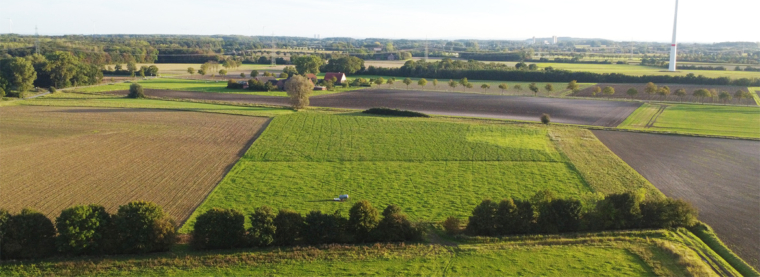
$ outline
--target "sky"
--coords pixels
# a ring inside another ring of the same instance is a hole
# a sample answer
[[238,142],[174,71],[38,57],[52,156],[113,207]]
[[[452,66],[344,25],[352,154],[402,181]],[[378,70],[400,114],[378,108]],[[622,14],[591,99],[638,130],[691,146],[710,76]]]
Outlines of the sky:
[[[672,36],[675,0],[458,0],[390,0],[378,1],[356,0],[245,0],[211,1],[181,0],[129,1],[89,0],[0,0],[0,33],[33,34],[37,25],[41,35],[84,34],[135,34],[264,35],[314,37],[390,38],[395,39],[525,39],[533,37],[565,37],[609,39],[619,41],[638,41],[669,42]],[[757,13],[760,9],[760,0],[680,0],[678,38],[679,42],[710,42],[741,41],[760,42],[760,17]]]

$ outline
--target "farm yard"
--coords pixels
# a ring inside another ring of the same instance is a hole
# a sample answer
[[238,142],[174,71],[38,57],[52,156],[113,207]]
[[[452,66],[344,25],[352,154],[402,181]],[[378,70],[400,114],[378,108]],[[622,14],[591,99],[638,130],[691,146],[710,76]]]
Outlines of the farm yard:
[[0,201],[6,209],[16,212],[25,207],[34,208],[55,219],[62,209],[72,205],[96,203],[103,205],[113,212],[118,206],[134,200],[148,200],[159,204],[178,222],[184,221],[235,163],[257,132],[267,123],[267,118],[176,111],[141,109],[85,108],[26,106],[0,107],[0,131],[3,143],[0,147],[3,168],[0,172],[0,182],[4,186]]
[[[646,84],[600,84],[602,83],[586,87],[576,93],[571,94],[569,96],[620,99],[631,99],[651,101],[662,101],[677,102],[719,104],[746,105],[757,106],[753,98],[739,99],[733,96],[737,91],[750,92],[747,87],[729,86],[711,86],[691,85],[669,84],[655,84],[659,87],[667,86],[670,90],[667,96],[658,95],[655,91],[649,95],[646,91]],[[706,97],[700,98],[693,95],[694,91],[701,89],[715,90],[713,97]],[[594,87],[604,88],[611,87],[616,91],[613,95],[606,95],[600,92],[594,95]],[[722,91],[728,92],[733,98],[726,101],[718,98],[718,93]],[[676,96],[675,91],[684,88],[686,95],[682,97]],[[627,91],[632,88],[636,89],[638,93],[634,96],[628,95]]]
[[[660,193],[606,149],[588,133],[571,132],[561,127],[554,129],[532,125],[499,124],[491,125],[418,119],[409,119],[339,114],[299,113],[275,118],[266,130],[195,213],[193,217],[213,207],[236,208],[247,212],[259,205],[288,208],[303,212],[315,209],[330,212],[337,210],[347,211],[349,204],[330,201],[334,196],[346,193],[357,199],[366,199],[380,206],[391,204],[403,205],[411,218],[423,221],[439,221],[450,215],[464,216],[484,198],[527,197],[540,190],[549,189],[561,195],[585,197],[597,192],[619,192],[642,187],[651,197],[658,198]],[[586,149],[573,144],[573,140],[591,140]],[[617,174],[607,174],[599,170],[603,162],[607,168],[614,168]],[[192,217],[181,231],[190,232],[193,222]],[[552,136],[567,140],[568,144],[556,144]]]
[[752,138],[760,138],[760,109],[756,107],[732,106],[702,105],[694,104],[644,104],[622,123],[618,127],[624,129],[641,130],[664,131],[677,133]]
[[760,267],[760,245],[755,242],[760,235],[760,219],[757,215],[757,209],[760,204],[760,189],[757,185],[760,177],[760,142],[755,141],[709,138],[606,131],[594,131],[594,133],[605,145],[669,197],[686,199],[700,209],[700,219],[712,226],[723,241],[743,258],[756,268]]

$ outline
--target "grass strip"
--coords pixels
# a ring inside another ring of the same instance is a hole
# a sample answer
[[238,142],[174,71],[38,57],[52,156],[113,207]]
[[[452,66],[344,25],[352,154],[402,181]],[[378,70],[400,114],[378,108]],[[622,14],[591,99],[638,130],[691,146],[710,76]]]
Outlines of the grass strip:
[[760,272],[758,272],[732,251],[723,243],[709,226],[703,223],[699,223],[694,227],[689,230],[714,251],[740,273],[744,276],[760,276]]

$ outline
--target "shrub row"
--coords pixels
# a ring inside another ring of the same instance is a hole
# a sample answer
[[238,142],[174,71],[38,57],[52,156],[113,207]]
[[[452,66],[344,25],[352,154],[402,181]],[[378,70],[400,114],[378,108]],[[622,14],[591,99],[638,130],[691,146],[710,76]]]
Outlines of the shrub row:
[[47,257],[58,253],[66,255],[134,254],[167,251],[176,241],[176,227],[174,221],[157,205],[149,202],[137,201],[119,207],[117,214],[110,215],[103,206],[95,205],[76,206],[63,210],[54,223],[42,213],[29,209],[24,209],[18,214],[12,215],[8,211],[0,209],[0,251],[2,259],[26,259]]
[[362,112],[367,114],[386,115],[396,116],[411,117],[431,117],[428,115],[423,113],[405,110],[393,109],[383,107],[381,108],[371,108]]
[[[477,236],[499,236],[521,234],[548,234],[572,232],[652,228],[665,228],[690,227],[696,224],[697,211],[688,202],[673,199],[651,200],[644,201],[644,193],[635,193],[631,192],[608,195],[604,197],[583,202],[572,198],[558,198],[550,191],[541,191],[528,200],[506,198],[499,203],[489,200],[484,200],[474,209],[464,230],[465,234]],[[450,234],[460,233],[459,219],[451,217],[443,225]]]
[[385,242],[396,242],[420,240],[423,235],[423,228],[410,222],[397,206],[389,205],[382,213],[382,218],[377,210],[366,200],[362,200],[353,205],[349,211],[349,217],[345,218],[338,212],[330,214],[319,211],[312,211],[304,216],[292,210],[281,210],[276,213],[271,207],[263,206],[255,209],[249,216],[252,226],[246,230],[244,226],[245,218],[241,212],[234,209],[226,209],[214,208],[198,216],[193,229],[191,245],[196,249],[225,249],[247,247],[265,247],[275,245],[284,246],[310,244]]

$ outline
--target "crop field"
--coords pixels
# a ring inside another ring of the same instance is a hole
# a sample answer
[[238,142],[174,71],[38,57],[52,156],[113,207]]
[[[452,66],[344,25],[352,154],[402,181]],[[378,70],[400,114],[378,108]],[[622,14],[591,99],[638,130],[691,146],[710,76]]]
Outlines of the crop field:
[[200,203],[239,158],[256,133],[267,122],[267,118],[161,110],[139,109],[41,107],[24,106],[0,107],[0,131],[2,142],[0,149],[2,193],[0,199],[3,208],[16,212],[25,207],[37,209],[54,219],[64,208],[74,205],[97,203],[105,206],[113,213],[118,206],[134,200],[152,201],[162,206],[177,222],[183,222]]
[[[287,97],[287,93],[283,91],[252,91],[240,89],[230,89],[226,88],[227,84],[227,80],[217,80],[213,81],[205,80],[187,79],[165,78],[157,78],[155,79],[140,80],[134,81],[146,89],[203,92],[256,95],[266,96]],[[74,89],[74,91],[88,93],[109,92],[120,91],[126,93],[132,83],[113,83],[97,86],[87,87]],[[341,87],[337,87],[332,91],[313,91],[312,96],[337,93],[351,90],[355,90],[358,88],[352,88],[346,89]]]
[[[576,93],[569,95],[571,96],[586,97],[620,99],[630,99],[658,101],[665,101],[681,103],[683,102],[692,103],[724,104],[739,105],[749,105],[756,106],[754,99],[738,99],[734,98],[730,101],[724,102],[717,97],[701,99],[693,96],[694,91],[700,89],[705,89],[714,90],[718,92],[725,91],[729,93],[733,96],[735,92],[740,90],[748,93],[748,87],[728,86],[689,85],[673,84],[657,84],[659,87],[664,86],[669,86],[671,94],[666,97],[660,96],[655,94],[651,95],[647,94],[645,90],[646,84],[605,84],[601,83],[593,86],[588,86]],[[615,94],[608,96],[601,93],[593,96],[593,89],[597,86],[601,88],[612,87],[615,89]],[[683,97],[679,97],[674,94],[677,89],[685,89],[687,95]],[[639,92],[634,97],[628,96],[627,91],[631,88],[635,88]]]
[[760,109],[756,106],[751,107],[686,104],[644,104],[618,127],[627,129],[665,131],[688,134],[760,138]]
[[[413,219],[423,221],[440,220],[452,215],[464,217],[484,198],[500,198],[509,196],[526,198],[543,189],[550,189],[562,195],[582,198],[591,193],[644,188],[658,194],[652,186],[632,170],[608,177],[613,184],[637,180],[624,186],[609,186],[593,176],[603,173],[588,168],[603,166],[597,162],[609,162],[611,167],[624,166],[621,160],[605,160],[612,152],[595,152],[603,157],[590,162],[591,155],[575,155],[568,159],[560,150],[587,151],[582,148],[569,145],[557,146],[546,127],[531,125],[495,125],[340,114],[299,113],[275,118],[267,129],[194,214],[199,214],[213,207],[233,207],[248,212],[260,205],[294,209],[301,212],[313,210],[333,211],[338,210],[347,211],[353,200],[344,203],[329,201],[335,196],[346,193],[354,199],[367,199],[379,207],[398,203]],[[192,217],[181,231],[190,232],[193,221]],[[584,134],[562,133],[569,140]],[[576,170],[574,163],[581,164],[583,174]],[[587,182],[584,176],[591,176]]]
[[[192,67],[196,70],[200,69],[201,64],[193,64],[161,63],[154,64],[136,64],[137,67],[154,65],[159,68],[159,73],[163,76],[172,76],[189,75],[186,68]],[[280,65],[274,66],[262,64],[243,64],[235,69],[229,69],[228,76],[237,76],[240,72],[248,74],[253,70],[256,70],[263,74],[264,71],[275,72],[281,72],[285,65]],[[220,64],[219,69],[224,69]],[[193,76],[199,76],[196,72]],[[209,76],[211,72],[210,72],[205,76]],[[122,66],[126,66],[123,63]],[[218,74],[215,71],[214,74]]]
[[736,253],[756,268],[760,267],[760,245],[756,242],[760,235],[760,219],[757,215],[757,210],[760,205],[760,189],[757,184],[760,179],[760,142],[756,141],[729,139],[708,138],[608,131],[594,131],[595,135],[611,150],[650,181],[668,197],[685,199],[700,210],[700,219],[713,227],[720,238]]
[[[679,70],[676,72],[669,72],[664,68],[654,67],[650,66],[634,65],[602,64],[545,63],[535,63],[541,68],[551,67],[564,70],[597,73],[616,73],[635,76],[652,75],[662,75],[685,76],[691,73],[698,76],[702,75],[710,78],[729,77],[733,79],[744,78],[760,78],[760,72],[738,71],[729,70],[725,71],[697,70]],[[495,62],[498,63],[505,63],[513,67],[517,62]]]
[[455,275],[481,276],[486,275],[574,276],[679,276],[696,275],[739,276],[739,273],[687,231],[650,231],[515,238],[489,243],[448,241],[449,246],[437,244],[381,244],[362,246],[347,246],[335,245],[315,247],[255,249],[201,253],[188,252],[177,249],[170,253],[125,259],[117,257],[93,258],[83,257],[52,260],[19,262],[0,264],[0,272],[4,275],[45,275],[68,276],[92,275],[105,276],[119,275],[162,276],[168,275],[189,276],[237,276],[282,275],[293,276],[336,275],[419,275],[432,276]]
[[[518,95],[531,96],[536,95],[528,89],[531,82],[517,82],[477,80],[467,80],[473,84],[473,88],[466,88],[457,83],[457,87],[453,88],[448,85],[449,79],[440,79],[437,86],[433,85],[433,79],[425,79],[428,81],[426,86],[421,86],[417,83],[420,78],[409,78],[414,82],[408,86],[402,82],[406,77],[374,76],[376,75],[352,75],[347,79],[352,80],[356,78],[374,79],[380,77],[385,79],[394,78],[397,80],[392,85],[386,84],[372,86],[378,89],[397,89],[427,91],[439,91],[486,94],[501,95]],[[567,89],[567,83],[552,82],[550,83],[536,83],[540,90],[537,96],[547,96],[558,97],[565,96],[573,92]],[[579,83],[580,89],[584,89],[594,85],[593,83]],[[552,84],[553,88],[551,92],[545,89],[546,84]],[[507,84],[507,89],[503,90],[499,89],[499,84]],[[490,85],[490,89],[484,89],[480,87],[484,84]],[[515,85],[520,85],[521,89],[514,89]]]

